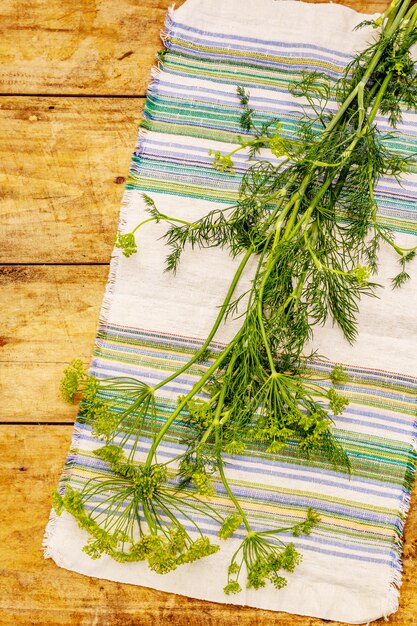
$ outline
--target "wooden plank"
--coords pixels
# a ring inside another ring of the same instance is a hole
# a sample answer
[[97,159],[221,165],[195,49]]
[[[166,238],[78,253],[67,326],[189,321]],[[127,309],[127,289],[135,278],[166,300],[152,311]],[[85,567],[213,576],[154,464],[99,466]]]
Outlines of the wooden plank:
[[[46,426],[0,426],[0,486],[2,497],[0,536],[0,626],[28,626],[35,623],[44,626],[152,626],[167,624],[194,626],[317,626],[326,624],[323,620],[205,602],[134,586],[90,578],[57,567],[52,560],[43,560],[41,543],[50,508],[50,489],[55,486],[69,446],[72,428],[68,427]],[[417,507],[407,521],[404,572],[400,611],[388,621],[393,626],[404,626],[416,623],[417,605],[417,562],[414,558],[417,544]],[[373,623],[383,626],[386,622],[382,619]]]
[[[0,410],[0,423],[20,422],[29,423],[64,423],[72,424],[75,420],[77,413],[77,405],[69,405],[61,399],[59,391],[60,382],[63,376],[63,372],[69,361],[63,362],[0,362],[0,392],[2,400],[2,406]],[[84,358],[84,362],[87,366],[91,358]],[[92,344],[93,335],[89,338]],[[50,358],[54,358],[54,354],[50,354]]]
[[[108,0],[31,0],[25,3],[25,11],[16,9],[16,0],[2,0],[0,12],[0,93],[54,94],[108,94],[145,95],[151,65],[155,63],[155,52],[162,47],[159,34],[163,25],[167,8],[172,4],[172,0],[141,0],[135,3],[128,0],[118,0],[117,4]],[[342,3],[360,11],[382,11],[390,4],[385,0],[347,0]],[[176,3],[179,7],[183,0]]]
[[5,266],[0,268],[0,300],[2,304],[0,311],[0,393],[3,400],[0,409],[0,422],[28,421],[33,422],[52,422],[73,421],[76,411],[75,407],[66,405],[59,397],[58,390],[64,367],[74,358],[81,358],[88,364],[91,357],[98,317],[108,272],[108,266]]
[[36,98],[2,97],[0,101],[0,156],[2,163],[0,175],[0,262],[17,263],[35,262],[42,263],[85,263],[108,262],[113,245],[124,186],[143,108],[144,99]]
[[1,352],[2,361],[38,363],[59,362],[63,363],[74,357],[89,358],[91,351],[100,306],[108,270],[107,266],[83,266],[79,267],[65,266],[5,266],[0,268],[0,296],[3,320],[1,324],[3,338]]
[[120,0],[116,3],[108,0],[31,0],[25,3],[25,10],[18,9],[15,0],[2,0],[0,10],[0,93],[53,94],[109,94],[142,95],[146,93],[150,70],[155,61],[155,52],[162,48],[160,33],[168,7],[172,4],[172,0],[142,0],[135,2]]

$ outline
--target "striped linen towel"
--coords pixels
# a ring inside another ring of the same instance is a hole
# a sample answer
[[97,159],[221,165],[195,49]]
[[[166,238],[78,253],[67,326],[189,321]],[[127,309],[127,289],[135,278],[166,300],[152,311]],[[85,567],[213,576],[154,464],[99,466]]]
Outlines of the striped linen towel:
[[[303,518],[308,505],[318,511],[322,520],[311,535],[291,539],[304,557],[284,588],[245,589],[237,596],[224,595],[227,566],[239,540],[239,535],[224,542],[218,553],[163,576],[149,570],[145,563],[117,563],[106,555],[94,561],[82,551],[88,536],[68,513],[52,514],[45,536],[45,556],[52,557],[59,566],[95,577],[136,584],[213,601],[240,604],[360,624],[396,611],[401,574],[402,533],[415,471],[417,363],[416,279],[395,293],[388,287],[380,293],[380,299],[364,299],[359,320],[359,339],[353,347],[347,345],[338,330],[329,325],[316,331],[313,343],[330,361],[315,361],[312,366],[319,373],[343,362],[349,377],[344,390],[351,403],[336,421],[337,437],[352,458],[353,476],[337,472],[324,462],[304,462],[286,449],[270,456],[258,445],[246,456],[227,457],[227,474],[251,519],[257,528],[283,527]],[[133,156],[121,213],[121,228],[128,233],[145,212],[142,192],[149,194],[162,212],[193,220],[217,206],[224,206],[237,199],[239,182],[248,164],[246,155],[236,154],[235,175],[214,170],[208,149],[227,151],[237,142],[240,112],[236,86],[247,87],[259,119],[277,116],[290,134],[299,105],[290,95],[286,86],[304,70],[317,70],[337,79],[351,57],[371,40],[371,29],[353,30],[364,16],[339,5],[266,0],[189,0],[177,10],[169,10],[163,39],[167,48],[149,86],[144,120]],[[186,251],[176,277],[163,273],[166,248],[160,239],[164,227],[153,223],[139,237],[139,254],[127,259],[115,249],[102,308],[91,371],[96,377],[132,376],[153,384],[180,366],[202,345],[237,266],[222,249]],[[393,179],[380,180],[377,191],[381,222],[397,232],[399,244],[411,246],[416,238],[417,171],[398,184]],[[60,485],[79,487],[102,470],[102,462],[91,453],[99,444],[80,417]],[[158,419],[162,423],[175,405],[176,397],[190,389],[199,372],[194,370],[175,379],[158,399]],[[399,127],[402,143],[411,151],[417,148],[417,115],[407,113]],[[388,285],[398,263],[389,250],[384,250],[377,282]],[[232,338],[240,321],[232,320],[220,329],[211,348],[215,351]],[[180,426],[160,449],[164,459],[179,453]],[[220,485],[213,501],[222,507],[225,500]],[[204,531],[215,538],[217,529],[207,524]],[[378,118],[380,128],[388,128],[385,119]],[[145,453],[148,443],[143,441],[139,454]],[[251,267],[244,278],[249,285]]]

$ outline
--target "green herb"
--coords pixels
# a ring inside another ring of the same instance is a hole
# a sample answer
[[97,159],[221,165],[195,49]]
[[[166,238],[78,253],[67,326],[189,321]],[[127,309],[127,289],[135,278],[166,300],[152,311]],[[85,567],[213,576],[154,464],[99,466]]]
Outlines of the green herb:
[[302,560],[302,556],[297,552],[293,543],[285,544],[276,536],[283,532],[291,532],[295,536],[299,536],[303,533],[309,535],[312,529],[320,520],[316,512],[309,507],[306,520],[289,528],[282,528],[271,531],[257,532],[249,532],[233,555],[228,568],[228,582],[224,589],[227,595],[239,593],[241,589],[239,578],[243,565],[245,565],[247,576],[247,587],[258,589],[265,586],[268,580],[278,589],[287,585],[287,579],[281,574],[281,570],[293,572],[295,568]]
[[[315,326],[332,319],[350,343],[356,341],[358,308],[362,296],[373,296],[378,286],[370,278],[378,269],[378,254],[381,244],[391,245],[399,255],[400,269],[392,284],[398,288],[409,278],[405,266],[415,257],[415,250],[397,247],[391,232],[378,223],[374,188],[382,175],[398,177],[409,170],[410,158],[387,147],[392,134],[382,134],[374,123],[378,112],[385,114],[394,128],[404,108],[417,108],[417,76],[409,51],[417,39],[417,8],[407,0],[395,1],[376,22],[366,22],[381,30],[374,42],[351,62],[335,86],[323,75],[313,71],[290,85],[291,94],[304,100],[304,109],[296,123],[296,135],[288,138],[279,118],[258,124],[248,93],[241,86],[237,93],[242,107],[240,144],[229,154],[213,153],[215,168],[233,173],[233,153],[245,149],[254,161],[243,177],[237,204],[227,209],[216,209],[193,223],[161,214],[149,196],[144,196],[149,216],[130,233],[118,235],[116,243],[127,257],[137,251],[135,233],[147,222],[168,222],[165,240],[170,248],[166,268],[175,273],[185,247],[223,247],[240,263],[211,330],[202,346],[186,364],[153,387],[133,379],[90,380],[76,361],[67,371],[62,390],[64,397],[72,400],[80,382],[84,392],[81,414],[104,445],[95,452],[107,465],[103,477],[91,480],[78,492],[67,486],[63,496],[55,495],[56,509],[70,511],[95,540],[85,548],[93,558],[105,552],[117,560],[147,559],[150,568],[161,573],[216,551],[191,517],[195,512],[219,523],[219,538],[226,539],[241,527],[245,537],[231,560],[225,593],[241,591],[239,579],[243,565],[247,575],[247,587],[260,588],[268,581],[280,589],[286,582],[280,571],[292,571],[301,558],[292,544],[282,544],[277,535],[288,528],[255,533],[224,472],[223,454],[244,454],[248,446],[264,444],[266,451],[274,455],[287,445],[293,454],[326,458],[337,470],[350,471],[350,460],[334,435],[332,417],[343,412],[349,400],[338,391],[348,380],[342,365],[334,366],[325,385],[312,376],[305,348]],[[198,362],[204,367],[201,376],[158,431],[155,418],[155,394],[164,386]],[[183,421],[185,452],[163,465],[157,462],[157,449],[176,419]],[[211,342],[227,317],[238,314],[243,318],[241,328],[225,348],[214,354],[209,352]],[[235,512],[225,518],[209,503],[217,481],[222,483]],[[249,260],[257,258],[257,267],[249,292],[239,294],[239,282]],[[294,534],[308,533],[319,520],[317,514],[309,508],[305,521],[290,528]],[[139,437],[151,437],[151,444],[142,464],[135,459]],[[257,156],[265,146],[280,160],[278,166]],[[193,540],[181,520],[185,517],[201,537]],[[129,441],[129,457],[125,457],[121,447]],[[328,101],[337,101],[337,111],[333,113]]]

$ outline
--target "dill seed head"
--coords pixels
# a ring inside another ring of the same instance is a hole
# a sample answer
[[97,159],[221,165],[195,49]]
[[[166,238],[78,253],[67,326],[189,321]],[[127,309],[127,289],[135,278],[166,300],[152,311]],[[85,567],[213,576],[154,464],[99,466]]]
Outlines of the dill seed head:
[[121,234],[119,231],[116,236],[115,243],[115,247],[121,249],[125,257],[129,257],[137,253],[137,245],[135,239],[134,233]]
[[224,593],[227,595],[241,593],[242,589],[238,581],[234,580],[230,582],[224,587]]
[[244,453],[246,449],[246,445],[243,441],[239,441],[235,439],[232,439],[232,440],[226,443],[224,447],[224,451],[228,454],[237,455],[245,454]]
[[243,521],[243,517],[239,513],[235,512],[226,519],[218,532],[218,536],[222,539],[226,539],[230,537],[239,527]]
[[84,366],[82,361],[79,359],[74,359],[64,371],[64,377],[60,385],[60,392],[62,397],[66,402],[70,403],[74,402],[74,398],[79,389],[81,382],[85,376]]
[[206,473],[202,472],[194,472],[191,479],[192,484],[196,487],[198,494],[208,497],[215,496],[215,491],[214,486],[210,477]]
[[334,366],[331,372],[330,377],[331,382],[335,385],[342,385],[347,382],[348,378],[348,376],[347,372],[344,367],[340,364]]

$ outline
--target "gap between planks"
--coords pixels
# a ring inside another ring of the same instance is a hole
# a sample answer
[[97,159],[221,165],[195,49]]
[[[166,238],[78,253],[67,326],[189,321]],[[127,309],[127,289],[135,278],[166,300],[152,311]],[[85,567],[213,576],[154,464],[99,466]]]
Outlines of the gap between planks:
[[56,266],[63,267],[61,266],[76,267],[86,267],[97,266],[101,267],[105,266],[109,266],[110,261],[108,262],[81,262],[83,263],[75,262],[50,262],[44,261],[46,262],[1,262],[0,266],[15,267],[32,266],[30,267]]

